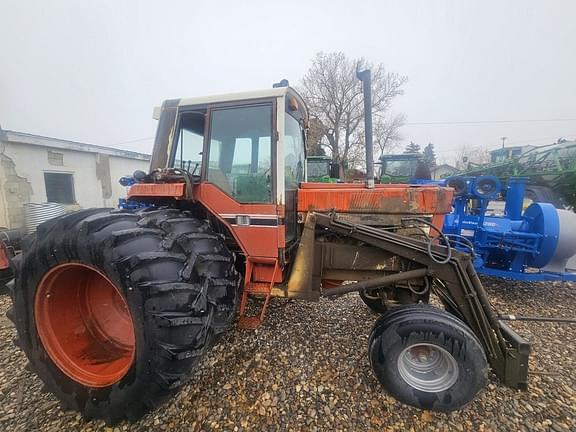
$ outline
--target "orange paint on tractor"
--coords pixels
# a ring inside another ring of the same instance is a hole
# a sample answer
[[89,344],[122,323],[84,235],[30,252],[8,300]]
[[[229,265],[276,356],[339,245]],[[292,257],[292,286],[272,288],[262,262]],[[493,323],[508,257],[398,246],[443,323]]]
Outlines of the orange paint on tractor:
[[87,265],[78,263],[65,263],[56,266],[46,273],[38,285],[34,301],[34,313],[37,332],[47,353],[53,362],[69,377],[87,386],[98,388],[110,386],[124,377],[133,364],[136,351],[136,340],[132,317],[123,295],[111,280],[99,270]]
[[252,276],[253,281],[258,282],[271,282],[274,274],[274,283],[282,283],[282,272],[275,272],[274,266],[266,263],[260,264],[257,263],[253,265]]
[[[234,237],[247,256],[252,257],[277,258],[279,248],[285,248],[285,239],[284,226],[280,224],[280,220],[284,213],[284,207],[273,204],[249,204],[239,203],[216,186],[209,183],[203,183],[194,186],[194,198],[202,203],[222,222],[229,226]],[[262,219],[270,221],[270,225],[258,225],[251,223],[257,219]]]
[[127,196],[128,199],[137,198],[170,198],[180,200],[186,198],[186,187],[185,183],[136,183],[130,187]]
[[451,188],[435,186],[393,185],[376,185],[374,189],[368,189],[362,184],[347,184],[303,183],[298,193],[298,212],[318,211],[323,212],[334,211],[344,213],[369,214],[395,214],[400,215],[404,214],[416,216],[432,215],[434,224],[440,229],[445,214],[451,212],[453,192]]
[[[362,184],[301,183],[298,193],[298,212],[318,211],[323,212],[333,211],[350,214],[423,215],[432,216],[432,224],[441,229],[445,213],[450,213],[453,194],[453,189],[435,186],[391,185],[376,185],[374,189],[368,189]],[[282,223],[285,215],[284,205],[268,204],[251,204],[239,203],[212,183],[200,183],[193,187],[193,198],[202,203],[223,223],[230,227],[230,231],[246,255],[250,257],[277,258],[279,249],[285,248],[285,227]],[[127,198],[171,198],[179,200],[186,198],[186,183],[137,183],[130,188]],[[243,222],[259,218],[277,222],[266,225]]]
[[0,241],[0,270],[4,270],[10,268],[10,261],[8,257],[8,253],[6,247],[2,241]]

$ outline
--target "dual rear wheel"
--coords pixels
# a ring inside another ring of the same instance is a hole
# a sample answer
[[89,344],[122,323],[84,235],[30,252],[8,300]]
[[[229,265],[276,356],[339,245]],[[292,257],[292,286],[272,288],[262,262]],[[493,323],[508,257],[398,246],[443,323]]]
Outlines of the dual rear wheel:
[[234,258],[221,237],[212,230],[207,222],[195,218],[189,213],[173,209],[153,209],[134,212],[119,210],[97,209],[78,212],[52,220],[40,226],[35,234],[24,241],[16,272],[15,286],[12,293],[14,309],[8,315],[14,319],[18,333],[18,343],[26,353],[31,367],[65,408],[81,412],[85,418],[101,418],[111,425],[126,418],[134,420],[166,400],[193,375],[197,362],[218,334],[230,327],[234,319],[238,296],[239,276],[235,268]]

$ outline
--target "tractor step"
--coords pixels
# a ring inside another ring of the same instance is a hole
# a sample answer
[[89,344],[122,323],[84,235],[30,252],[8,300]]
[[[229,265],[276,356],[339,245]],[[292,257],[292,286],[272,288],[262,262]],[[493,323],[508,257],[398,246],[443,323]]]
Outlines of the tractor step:
[[238,323],[238,327],[242,329],[257,329],[262,324],[262,320],[258,316],[254,316],[246,317],[248,316],[244,316],[239,319]]
[[247,292],[250,294],[255,294],[268,295],[271,291],[271,287],[270,283],[264,282],[249,282],[244,288],[245,292]]
[[[271,263],[273,266],[272,277],[270,282],[256,282],[252,281],[254,264],[257,264],[249,259],[247,265],[247,271],[245,277],[244,289],[242,295],[240,306],[240,315],[238,323],[239,328],[246,329],[257,329],[263,322],[270,298],[276,275],[280,273],[280,268],[276,259]],[[251,295],[265,296],[263,304],[259,313],[254,316],[246,316],[248,302],[250,293]]]

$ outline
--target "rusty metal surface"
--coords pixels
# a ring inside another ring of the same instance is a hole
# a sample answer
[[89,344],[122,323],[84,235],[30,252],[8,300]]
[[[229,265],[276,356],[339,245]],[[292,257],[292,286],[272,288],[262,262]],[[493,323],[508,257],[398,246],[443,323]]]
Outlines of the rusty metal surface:
[[360,270],[373,270],[382,271],[386,270],[391,271],[398,270],[398,258],[380,249],[369,246],[331,242],[321,242],[320,245],[322,249],[322,268],[325,270],[333,270],[338,269],[343,270],[347,270],[352,272]]
[[402,281],[421,278],[427,275],[429,271],[427,268],[421,268],[417,269],[396,273],[355,283],[328,289],[322,292],[322,296],[329,296],[340,295],[352,292],[361,291],[373,288],[390,285],[391,284]]
[[144,198],[148,197],[153,198],[163,198],[184,199],[186,194],[186,183],[137,183],[130,187],[127,196],[129,198]]
[[[341,285],[343,281],[360,281],[374,278],[382,276],[383,272],[380,270],[357,270],[335,269],[328,269],[324,268],[322,272],[322,280],[331,282],[333,286],[337,286]],[[327,284],[323,282],[323,287],[326,287]]]
[[320,296],[321,268],[319,252],[316,246],[316,234],[315,230],[316,224],[315,220],[316,216],[314,213],[309,213],[304,225],[299,244],[288,281],[286,290],[277,289],[273,289],[272,294],[278,296],[314,300],[318,300]]
[[313,210],[322,212],[334,210],[337,212],[377,214],[401,214],[420,215],[443,214],[449,213],[451,208],[453,189],[435,186],[414,187],[409,185],[380,185],[374,189],[365,189],[353,184],[328,184],[312,183],[302,185],[298,195],[298,211],[304,212]]
[[402,223],[402,219],[408,217],[412,217],[415,215],[411,213],[385,214],[381,213],[339,213],[340,218],[350,223],[374,226],[388,226],[399,225]]

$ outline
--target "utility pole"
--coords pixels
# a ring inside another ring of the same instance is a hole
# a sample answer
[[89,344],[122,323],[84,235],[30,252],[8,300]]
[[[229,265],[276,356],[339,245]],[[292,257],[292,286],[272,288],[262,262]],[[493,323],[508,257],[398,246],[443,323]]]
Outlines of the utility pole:
[[502,140],[502,148],[506,147],[505,146],[505,141],[507,138],[506,136],[502,136],[500,139]]

